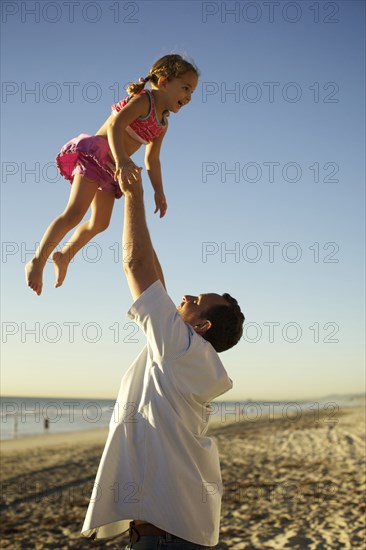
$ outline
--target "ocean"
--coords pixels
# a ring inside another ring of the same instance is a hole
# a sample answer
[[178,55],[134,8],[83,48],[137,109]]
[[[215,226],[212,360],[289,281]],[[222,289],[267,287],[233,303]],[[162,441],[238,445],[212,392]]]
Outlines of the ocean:
[[[13,397],[0,397],[0,440],[6,440],[50,433],[75,432],[91,429],[108,427],[116,400],[92,399],[57,398]],[[364,398],[361,394],[350,396],[331,396],[311,401],[255,401],[251,400],[212,402],[209,407],[203,407],[206,422],[210,419],[221,422],[247,420],[253,422],[269,416],[281,415],[291,420],[298,420],[304,411],[313,410],[314,421],[321,410],[326,410],[326,415],[329,423],[334,422],[340,407],[352,406],[364,403]]]
[[111,400],[89,399],[58,398],[0,397],[0,439],[4,440],[50,433],[74,432],[97,428],[108,427],[115,401]]

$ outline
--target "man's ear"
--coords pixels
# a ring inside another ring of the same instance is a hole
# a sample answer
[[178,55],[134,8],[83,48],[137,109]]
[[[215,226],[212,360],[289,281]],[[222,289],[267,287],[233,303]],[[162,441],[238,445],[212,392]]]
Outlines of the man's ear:
[[201,335],[205,334],[212,326],[212,322],[209,320],[205,320],[201,321],[197,324],[194,327],[195,332]]

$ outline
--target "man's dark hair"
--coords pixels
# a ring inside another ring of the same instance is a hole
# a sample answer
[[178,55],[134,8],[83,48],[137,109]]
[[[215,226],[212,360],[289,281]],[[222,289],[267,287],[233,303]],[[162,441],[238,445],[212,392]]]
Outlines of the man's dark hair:
[[242,336],[243,332],[243,325],[245,318],[236,300],[226,293],[221,296],[226,299],[229,305],[219,305],[213,306],[206,311],[201,317],[211,321],[212,327],[206,333],[202,335],[204,339],[210,342],[217,352],[222,352],[227,350],[236,345]]

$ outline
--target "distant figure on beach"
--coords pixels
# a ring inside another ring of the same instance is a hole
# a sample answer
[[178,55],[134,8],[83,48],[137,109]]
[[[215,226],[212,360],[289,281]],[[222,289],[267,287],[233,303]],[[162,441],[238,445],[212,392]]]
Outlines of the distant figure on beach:
[[[179,55],[169,54],[159,59],[151,68],[147,76],[125,88],[129,95],[114,105],[111,114],[94,136],[82,133],[65,144],[55,159],[61,174],[72,183],[69,200],[65,210],[49,226],[45,232],[34,256],[25,266],[26,284],[39,296],[42,291],[43,271],[47,260],[51,253],[65,235],[79,224],[91,205],[91,218],[79,226],[62,249],[52,254],[56,275],[55,288],[60,287],[65,279],[69,263],[78,251],[83,247],[97,234],[104,231],[109,225],[115,198],[120,199],[123,193],[119,180],[131,183],[137,179],[142,168],[136,166],[130,157],[140,148],[142,144],[146,145],[145,158],[145,166],[154,190],[155,213],[160,212],[160,218],[166,214],[167,202],[164,192],[160,162],[160,149],[168,128],[168,117],[170,112],[177,113],[190,102],[192,94],[197,86],[199,73],[197,68]],[[153,89],[144,89],[148,81]]]
[[147,344],[123,377],[111,421],[109,434],[99,467],[82,531],[83,536],[101,539],[129,532],[130,542],[124,549],[154,550],[160,548],[191,550],[214,548],[218,544],[222,488],[218,450],[213,440],[206,436],[209,403],[232,388],[232,382],[217,354],[236,345],[242,336],[244,317],[236,300],[228,294],[203,293],[197,296],[185,295],[177,307],[167,293],[161,267],[151,241],[145,218],[141,174],[136,172],[136,180],[131,184],[125,179],[119,178],[124,196],[123,267],[134,302],[127,315],[139,326],[146,336]]

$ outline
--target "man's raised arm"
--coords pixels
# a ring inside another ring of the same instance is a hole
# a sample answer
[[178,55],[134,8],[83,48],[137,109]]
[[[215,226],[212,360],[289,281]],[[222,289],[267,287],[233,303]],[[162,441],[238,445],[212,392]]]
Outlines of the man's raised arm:
[[133,299],[136,300],[151,284],[160,279],[165,288],[164,279],[160,264],[153,248],[146,222],[143,198],[143,190],[141,177],[141,173],[133,184],[120,182],[124,193],[124,220],[122,244],[123,254],[123,266]]

